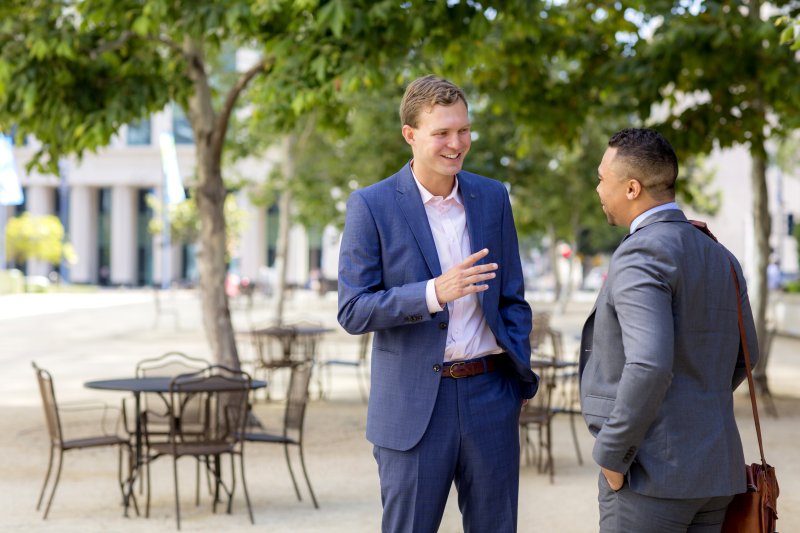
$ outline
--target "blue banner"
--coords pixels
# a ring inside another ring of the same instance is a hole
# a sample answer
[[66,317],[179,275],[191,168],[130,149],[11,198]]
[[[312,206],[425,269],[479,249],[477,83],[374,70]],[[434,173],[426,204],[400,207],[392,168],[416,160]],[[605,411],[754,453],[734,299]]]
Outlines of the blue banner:
[[179,203],[185,200],[185,191],[182,184],[173,134],[162,132],[159,138],[164,179],[165,193],[164,197],[167,204],[174,204]]

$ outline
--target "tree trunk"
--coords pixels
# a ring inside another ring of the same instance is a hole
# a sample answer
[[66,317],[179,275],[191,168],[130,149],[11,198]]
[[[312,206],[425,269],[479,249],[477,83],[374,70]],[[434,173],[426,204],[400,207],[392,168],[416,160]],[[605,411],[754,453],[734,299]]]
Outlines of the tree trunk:
[[755,250],[755,262],[749,292],[761,355],[758,364],[754,370],[754,378],[759,394],[770,394],[766,372],[769,357],[766,322],[766,314],[768,294],[767,287],[767,268],[770,251],[769,241],[771,230],[771,222],[766,180],[766,160],[753,149],[752,158],[751,185],[753,196],[753,215]]
[[288,184],[294,174],[294,158],[293,151],[295,143],[294,135],[290,134],[284,139],[283,150],[282,172],[285,184],[279,200],[279,224],[275,264],[276,272],[276,284],[274,298],[274,322],[278,325],[282,324],[286,297],[287,275],[287,267],[289,248],[289,235],[291,228],[292,193]]
[[192,58],[188,72],[195,88],[188,102],[187,115],[193,129],[196,154],[196,199],[200,221],[200,248],[198,255],[203,322],[213,359],[218,363],[235,368],[240,367],[235,341],[228,300],[225,290],[226,264],[226,240],[224,206],[226,192],[221,172],[221,144],[225,135],[221,132],[215,132],[216,117],[213,108],[211,91],[203,63],[202,49],[198,43],[187,42],[184,46],[187,56]]
[[[770,395],[766,372],[769,356],[768,349],[769,345],[766,324],[766,313],[768,297],[767,269],[770,252],[770,243],[771,223],[766,178],[766,163],[767,157],[765,141],[760,131],[751,141],[751,185],[753,196],[753,223],[755,247],[753,275],[749,292],[761,357],[753,373],[757,391],[762,395]],[[759,114],[762,119],[762,123],[767,124],[766,112],[762,97],[761,83],[755,79],[755,98],[753,102],[753,111]],[[755,23],[761,23],[761,0],[751,0],[749,16]]]

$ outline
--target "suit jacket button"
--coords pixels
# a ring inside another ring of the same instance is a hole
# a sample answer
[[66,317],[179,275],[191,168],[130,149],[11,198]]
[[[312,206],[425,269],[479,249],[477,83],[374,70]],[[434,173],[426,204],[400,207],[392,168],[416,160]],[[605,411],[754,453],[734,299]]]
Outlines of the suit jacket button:
[[444,330],[448,328],[448,323],[444,322],[442,322],[439,324],[439,328],[442,330]]
[[440,372],[441,370],[441,365],[437,364],[434,364],[433,367],[433,371],[436,372]]

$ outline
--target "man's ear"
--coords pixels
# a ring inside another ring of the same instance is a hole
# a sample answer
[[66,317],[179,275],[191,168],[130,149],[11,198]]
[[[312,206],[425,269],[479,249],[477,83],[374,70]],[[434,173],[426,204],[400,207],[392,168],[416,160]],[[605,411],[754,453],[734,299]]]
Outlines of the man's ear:
[[643,190],[641,183],[635,179],[629,179],[627,183],[626,190],[626,196],[628,200],[634,200],[639,197]]
[[415,130],[409,125],[407,124],[402,126],[402,134],[405,140],[408,144],[413,146],[413,142],[415,137]]

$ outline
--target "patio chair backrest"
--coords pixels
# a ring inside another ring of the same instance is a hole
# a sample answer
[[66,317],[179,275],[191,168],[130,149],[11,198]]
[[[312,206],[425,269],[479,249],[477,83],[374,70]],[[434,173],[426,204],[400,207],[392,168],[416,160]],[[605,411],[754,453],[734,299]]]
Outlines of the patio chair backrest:
[[287,397],[287,403],[284,418],[284,436],[290,431],[302,433],[303,426],[306,407],[308,400],[308,393],[312,370],[312,365],[307,363],[295,365],[292,369]]
[[48,371],[43,369],[32,363],[32,365],[35,370],[42,400],[48,429],[48,433],[52,443],[57,445],[63,442],[63,436],[59,412],[54,390],[53,380],[51,375]]
[[550,328],[550,323],[551,315],[547,312],[539,312],[534,314],[532,324],[532,328],[530,338],[531,350],[534,352],[538,352],[541,348]]
[[244,434],[249,406],[248,398],[251,387],[251,379],[248,373],[220,365],[212,365],[205,369],[191,374],[182,374],[173,378],[170,385],[171,436],[178,441],[199,440],[195,431],[188,435],[183,434],[183,424],[176,424],[178,420],[183,421],[185,416],[194,414],[194,405],[202,404],[207,422],[202,439],[210,441],[228,441],[239,438]]
[[[178,375],[196,372],[208,368],[209,364],[206,360],[190,356],[182,352],[170,351],[159,356],[142,360],[137,363],[136,370],[136,377],[174,377]],[[168,407],[164,396],[157,393],[146,393],[142,395],[144,410],[148,413],[152,430],[159,423],[165,425],[169,422],[165,417]],[[186,423],[199,423],[201,419],[200,406],[195,404],[194,413],[186,412]]]
[[136,377],[154,377],[158,376],[171,377],[181,374],[194,372],[209,367],[208,361],[200,358],[190,356],[182,352],[176,351],[169,351],[159,356],[142,360],[137,363],[136,372]]

